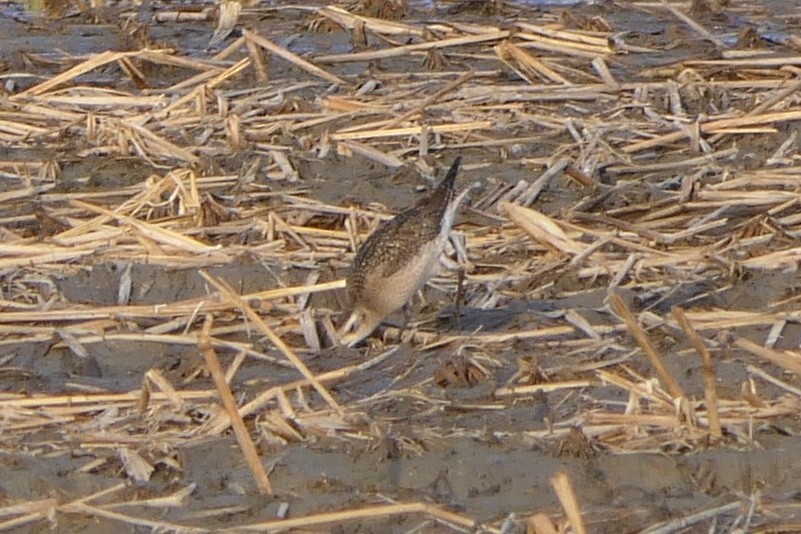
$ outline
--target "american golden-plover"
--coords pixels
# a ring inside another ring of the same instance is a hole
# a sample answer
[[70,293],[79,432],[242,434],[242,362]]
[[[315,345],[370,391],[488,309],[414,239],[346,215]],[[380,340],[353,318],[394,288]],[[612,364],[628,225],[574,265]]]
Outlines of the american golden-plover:
[[[470,187],[456,194],[455,181],[461,158],[457,156],[445,177],[432,194],[378,227],[358,249],[347,278],[347,291],[352,308],[351,316],[340,331],[342,345],[352,346],[368,336],[385,318],[405,305],[436,271],[442,253],[448,238],[457,209]],[[357,328],[350,332],[357,323]]]

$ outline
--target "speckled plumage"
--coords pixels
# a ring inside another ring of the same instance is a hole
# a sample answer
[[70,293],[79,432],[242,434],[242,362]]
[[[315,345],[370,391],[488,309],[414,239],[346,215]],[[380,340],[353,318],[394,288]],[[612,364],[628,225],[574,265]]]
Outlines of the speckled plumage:
[[467,190],[456,196],[454,185],[460,161],[457,157],[443,180],[431,195],[383,224],[371,234],[358,250],[347,278],[347,290],[353,309],[353,313],[343,329],[344,333],[356,320],[360,323],[358,329],[342,338],[343,344],[352,345],[369,335],[382,320],[405,304],[433,274],[448,237],[456,210]]

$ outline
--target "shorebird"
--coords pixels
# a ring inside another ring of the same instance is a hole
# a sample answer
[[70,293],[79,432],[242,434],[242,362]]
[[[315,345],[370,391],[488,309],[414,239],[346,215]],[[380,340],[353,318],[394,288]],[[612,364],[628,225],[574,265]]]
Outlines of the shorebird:
[[[457,156],[445,177],[432,194],[378,227],[358,249],[346,280],[347,292],[352,308],[351,316],[340,331],[341,344],[349,346],[354,345],[372,333],[382,320],[405,305],[435,272],[449,235],[455,214],[469,187],[457,194],[455,190],[455,181],[461,158]],[[353,332],[349,332],[357,322],[359,326]]]

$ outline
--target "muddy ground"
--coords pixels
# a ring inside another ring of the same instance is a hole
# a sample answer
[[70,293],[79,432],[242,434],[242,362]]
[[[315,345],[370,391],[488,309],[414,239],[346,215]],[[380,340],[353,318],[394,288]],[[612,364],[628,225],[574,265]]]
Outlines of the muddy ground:
[[[75,507],[6,526],[9,531],[105,532],[232,528],[274,519],[287,504],[289,518],[396,502],[429,502],[476,520],[475,528],[457,526],[418,514],[326,523],[298,531],[359,532],[437,532],[482,531],[525,532],[525,518],[540,511],[558,520],[563,512],[549,480],[563,470],[572,480],[589,532],[638,532],[657,524],[732,503],[743,503],[676,532],[801,532],[799,497],[801,474],[801,421],[796,413],[753,422],[748,441],[730,435],[718,443],[675,443],[630,453],[575,432],[549,439],[551,426],[574,418],[602,401],[624,406],[629,397],[621,390],[603,384],[502,399],[492,393],[510,381],[529,357],[556,379],[582,378],[572,366],[603,361],[604,356],[579,355],[555,341],[550,349],[524,339],[493,346],[493,354],[475,354],[490,372],[476,379],[438,384],[433,380],[448,362],[462,362],[454,344],[421,351],[421,342],[377,344],[351,349],[298,350],[311,371],[318,374],[368,360],[396,344],[398,349],[374,367],[331,384],[330,390],[351,415],[351,428],[273,439],[250,426],[275,494],[259,494],[233,434],[185,436],[174,443],[148,442],[104,431],[102,410],[72,427],[38,426],[30,432],[6,428],[0,411],[0,435],[9,436],[0,454],[0,522],[13,518],[13,505],[47,499],[66,504],[125,482],[104,517]],[[143,38],[187,55],[204,56],[216,21],[153,22],[156,12],[176,10],[174,3],[89,9],[66,3],[31,12],[19,4],[3,4],[0,19],[0,77],[9,95],[26,89],[65,69],[47,58],[139,48]],[[118,338],[92,343],[89,357],[81,357],[59,340],[46,335],[33,339],[7,338],[0,355],[0,399],[66,394],[139,392],[146,371],[157,368],[177,389],[214,390],[197,346]],[[510,17],[581,21],[603,18],[618,32],[659,53],[625,58],[612,67],[617,78],[636,81],[640,70],[718,54],[718,49],[665,11],[615,3],[538,6],[513,2],[411,3],[402,20],[406,23],[435,20],[504,24]],[[577,282],[568,273],[546,292],[513,297],[496,309],[454,308],[450,284],[425,290],[425,303],[412,305],[411,323],[439,335],[483,331],[504,332],[560,323],[554,311],[573,310],[595,324],[607,323],[605,280]],[[303,190],[307,197],[332,205],[381,203],[394,212],[414,202],[431,184],[410,167],[393,172],[360,156],[316,158],[300,154],[296,160],[300,183],[270,182],[270,190]],[[650,309],[639,288],[622,289],[635,308],[665,314],[677,303],[707,309],[763,310],[796,294],[801,282],[796,272],[763,270],[682,283]],[[142,159],[79,155],[79,147],[67,138],[58,151],[20,143],[0,143],[0,160],[56,160],[60,168],[55,193],[103,192],[135,186],[164,168]],[[93,306],[114,306],[127,263],[101,262],[87,257],[41,279],[42,295],[58,295],[59,302]],[[352,48],[351,37],[343,30],[309,32],[310,12],[275,3],[246,24],[300,55],[344,54]],[[793,3],[766,2],[748,7],[735,6],[697,16],[730,47],[744,26],[755,28],[768,48],[798,29],[801,12]],[[128,305],[168,303],[206,295],[209,289],[197,270],[133,263],[130,271],[132,291]],[[303,283],[318,266],[298,267],[243,257],[208,270],[244,294]],[[230,384],[241,404],[270,387],[300,378],[293,368],[247,357]],[[703,397],[703,368],[685,340],[659,338],[670,371],[693,397]],[[752,359],[725,347],[716,353],[718,398],[741,399]],[[493,179],[513,185],[532,172],[498,150],[475,148],[461,151],[467,162],[489,162]],[[784,141],[784,136],[743,136],[744,155],[728,163],[730,173],[758,165]],[[550,184],[535,207],[555,216],[585,196],[562,176]],[[23,217],[13,228],[20,234],[37,231],[36,203],[3,204],[3,218]],[[116,449],[130,445],[156,469],[144,480],[134,481]],[[247,155],[219,153],[204,159],[206,173],[241,173]],[[569,138],[562,136],[516,147],[515,157],[546,158]],[[312,296],[313,308],[328,311],[338,325],[346,306],[342,290]],[[378,65],[346,64],[334,70],[343,76],[374,68],[404,71],[403,58]],[[347,257],[319,266],[320,281],[336,280],[345,273]],[[498,227],[499,220],[465,208],[457,223]],[[261,352],[282,360],[266,339],[235,332],[230,340],[252,343]],[[189,487],[193,490],[175,506],[144,502]],[[783,333],[780,348],[798,348],[801,330],[791,324]],[[149,423],[133,412],[107,417],[129,417],[131,434],[142,435]],[[166,68],[145,73],[165,87],[181,79]],[[277,59],[272,59],[273,76],[304,76]],[[111,77],[101,70],[87,74],[81,83],[103,85]],[[769,328],[761,326],[739,331],[761,344]],[[4,291],[10,294],[21,274],[3,271]],[[648,376],[648,365],[641,355],[628,360],[629,367]],[[485,179],[487,167],[467,169],[465,181]],[[201,421],[211,416],[198,410],[175,425]],[[287,329],[289,344],[303,348],[303,337]],[[301,100],[318,98],[322,90],[314,87],[299,94]],[[779,397],[779,387],[761,384],[764,397]],[[681,176],[665,170],[649,177],[653,182]],[[616,342],[633,351],[637,344],[624,334]],[[143,23],[137,32],[123,22],[131,17]],[[234,351],[219,351],[225,366],[234,358]],[[227,236],[208,235],[207,242],[225,244]],[[784,373],[783,380],[798,386],[798,376]],[[136,318],[138,330],[157,324]],[[401,313],[388,326],[405,324]],[[324,407],[307,391],[316,410]]]

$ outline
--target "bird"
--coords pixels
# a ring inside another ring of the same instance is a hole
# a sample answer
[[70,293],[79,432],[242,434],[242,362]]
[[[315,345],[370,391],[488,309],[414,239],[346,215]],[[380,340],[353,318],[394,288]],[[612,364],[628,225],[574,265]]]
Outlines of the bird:
[[[412,297],[436,272],[440,257],[446,245],[457,209],[471,187],[456,193],[455,183],[461,160],[460,156],[455,158],[445,177],[431,195],[420,200],[416,204],[381,224],[358,248],[346,279],[347,294],[352,307],[351,315],[340,330],[340,341],[342,345],[353,346],[370,335],[385,318],[404,306]],[[357,323],[358,327],[350,332]]]

